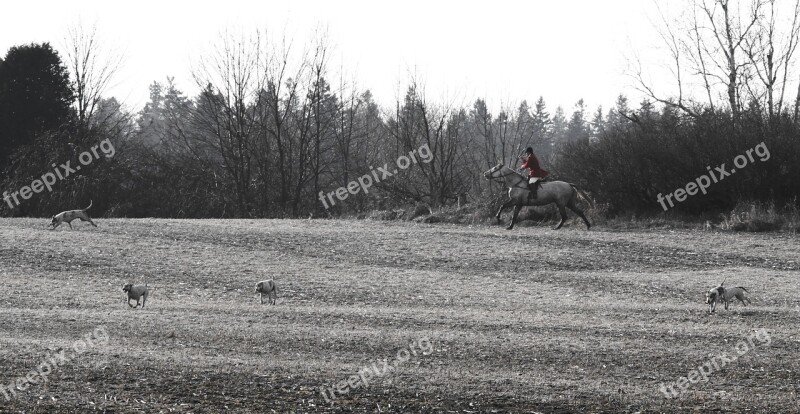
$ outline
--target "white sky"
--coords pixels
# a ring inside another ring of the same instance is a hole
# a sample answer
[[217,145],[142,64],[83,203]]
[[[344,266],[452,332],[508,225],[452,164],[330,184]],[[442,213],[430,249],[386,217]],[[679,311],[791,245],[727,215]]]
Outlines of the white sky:
[[477,97],[484,97],[493,108],[527,99],[531,105],[540,95],[544,97],[551,114],[559,103],[569,115],[577,99],[584,98],[591,112],[600,104],[607,110],[619,93],[625,93],[635,105],[642,97],[632,87],[633,81],[625,72],[631,49],[647,48],[659,43],[649,18],[653,15],[653,2],[639,0],[497,1],[298,1],[107,1],[74,0],[34,1],[4,3],[0,29],[0,54],[4,55],[10,46],[48,41],[58,50],[63,49],[68,28],[82,22],[85,28],[96,24],[98,37],[106,48],[119,50],[124,56],[124,64],[110,93],[136,111],[148,100],[148,84],[175,76],[178,87],[192,97],[198,91],[190,75],[193,66],[225,28],[252,30],[258,28],[291,36],[298,47],[307,44],[316,26],[326,25],[335,54],[330,67],[342,69],[357,79],[360,89],[370,89],[380,104],[390,106],[402,88],[413,71],[424,81],[429,99],[469,105]]

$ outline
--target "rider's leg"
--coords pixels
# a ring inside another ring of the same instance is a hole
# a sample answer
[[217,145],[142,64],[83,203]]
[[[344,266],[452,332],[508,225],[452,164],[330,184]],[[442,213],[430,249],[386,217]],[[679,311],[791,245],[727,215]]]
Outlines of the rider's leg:
[[532,197],[535,198],[537,193],[537,191],[539,184],[539,180],[536,178],[531,178],[528,183],[529,189],[532,193]]

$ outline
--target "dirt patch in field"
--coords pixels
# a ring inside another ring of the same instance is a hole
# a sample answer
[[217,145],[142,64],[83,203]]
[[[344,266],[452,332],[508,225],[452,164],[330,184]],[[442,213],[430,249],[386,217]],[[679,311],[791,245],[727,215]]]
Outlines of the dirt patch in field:
[[[40,220],[0,219],[0,236],[9,242],[0,247],[0,275],[7,293],[0,297],[0,386],[7,387],[59,349],[74,353],[75,343],[102,326],[109,340],[88,347],[41,382],[0,401],[1,412],[398,412],[743,412],[796,412],[800,375],[798,323],[800,319],[800,239],[787,234],[732,234],[685,230],[615,231],[529,227],[509,232],[496,227],[361,221],[290,220],[100,220],[97,228],[77,225],[75,230],[46,231]],[[769,342],[752,341],[747,353],[688,387],[678,398],[667,398],[658,388],[684,377],[716,355],[736,353],[736,345],[757,332],[767,332]],[[726,286],[747,286],[754,305],[709,313],[703,302],[705,291],[727,278]],[[144,311],[125,306],[121,286],[128,281],[149,284],[153,292]],[[269,276],[278,281],[278,306],[259,305],[254,283]],[[395,368],[360,383],[352,379],[367,367],[381,367],[384,359]]]

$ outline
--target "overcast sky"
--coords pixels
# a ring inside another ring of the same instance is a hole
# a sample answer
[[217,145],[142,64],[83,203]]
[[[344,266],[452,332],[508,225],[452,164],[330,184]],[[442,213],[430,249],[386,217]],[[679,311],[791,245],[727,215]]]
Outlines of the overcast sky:
[[658,43],[651,23],[653,4],[648,1],[626,0],[601,1],[583,0],[559,1],[383,1],[256,1],[234,0],[209,2],[153,1],[118,2],[114,1],[62,0],[5,3],[0,33],[0,52],[4,55],[10,46],[48,41],[62,51],[68,28],[82,22],[83,26],[95,26],[104,47],[116,49],[124,55],[124,63],[111,93],[132,109],[138,109],[147,101],[149,84],[173,75],[180,89],[193,96],[198,90],[191,77],[191,69],[225,28],[249,30],[262,29],[292,37],[297,45],[307,44],[316,26],[326,26],[335,53],[331,67],[340,68],[357,79],[361,89],[370,89],[381,104],[390,105],[413,71],[426,83],[426,94],[432,99],[468,104],[478,97],[485,97],[492,107],[527,99],[531,103],[543,95],[551,112],[560,103],[569,114],[575,102],[582,97],[593,111],[598,104],[608,108],[619,93],[625,93],[637,104],[641,98],[626,73],[626,57],[635,49],[650,48]]

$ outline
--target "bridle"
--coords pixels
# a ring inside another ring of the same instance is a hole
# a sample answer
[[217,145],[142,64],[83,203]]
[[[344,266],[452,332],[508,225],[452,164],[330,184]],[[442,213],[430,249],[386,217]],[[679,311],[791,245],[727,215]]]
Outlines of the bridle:
[[516,172],[509,168],[509,172],[499,176],[495,176],[494,174],[499,172],[503,169],[502,168],[490,173],[490,175],[488,178],[493,180],[500,179],[504,177],[512,174],[516,174]]

